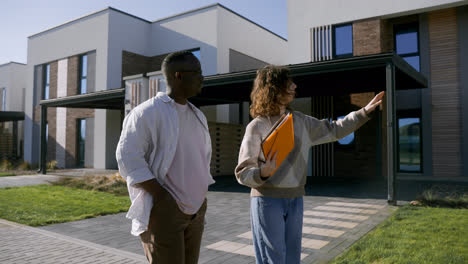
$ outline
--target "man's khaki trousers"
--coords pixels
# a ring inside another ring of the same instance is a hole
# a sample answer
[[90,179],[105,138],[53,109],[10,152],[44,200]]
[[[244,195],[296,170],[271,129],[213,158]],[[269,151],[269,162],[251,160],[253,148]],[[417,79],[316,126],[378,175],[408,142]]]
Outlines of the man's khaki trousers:
[[166,264],[194,264],[198,263],[202,235],[204,228],[204,220],[207,207],[207,203],[206,199],[197,213],[193,215],[184,214],[179,208],[171,194],[162,187],[160,187],[151,213],[148,230],[140,235],[146,256],[149,263]]

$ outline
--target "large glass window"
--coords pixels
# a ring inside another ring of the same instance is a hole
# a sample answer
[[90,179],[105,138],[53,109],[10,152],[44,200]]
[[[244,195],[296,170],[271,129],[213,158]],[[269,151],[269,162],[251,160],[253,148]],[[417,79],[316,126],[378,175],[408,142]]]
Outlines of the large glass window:
[[338,25],[333,27],[333,58],[347,57],[351,57],[353,54],[353,33],[352,24],[346,24],[342,25]]
[[80,56],[80,64],[79,77],[80,75],[79,82],[79,89],[78,93],[81,94],[86,94],[87,92],[87,55],[84,55]]
[[43,76],[43,89],[42,98],[43,100],[47,100],[49,99],[50,81],[50,64],[46,64],[43,68],[44,73]]
[[401,172],[422,172],[422,167],[421,160],[422,162],[421,135],[421,119],[418,115],[410,114],[401,114],[397,116],[398,122],[398,159],[398,170]]
[[394,28],[395,38],[394,40],[396,53],[402,57],[406,61],[418,71],[420,71],[420,61],[419,44],[419,40],[418,23],[412,23],[408,24],[396,25]]
[[80,167],[84,167],[85,161],[85,150],[86,130],[86,119],[78,119],[77,122],[77,166]]

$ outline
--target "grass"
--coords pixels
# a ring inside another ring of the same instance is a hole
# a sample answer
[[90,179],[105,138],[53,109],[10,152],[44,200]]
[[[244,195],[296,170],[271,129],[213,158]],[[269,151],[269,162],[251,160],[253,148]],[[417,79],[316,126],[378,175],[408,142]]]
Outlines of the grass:
[[14,173],[0,172],[0,177],[15,176],[15,174]]
[[468,263],[468,210],[464,209],[424,207],[417,207],[408,205],[400,208],[388,219],[356,243],[343,255],[331,262],[335,264],[347,264],[370,263],[374,264],[395,263],[441,263],[445,264],[454,263]]
[[60,186],[40,185],[34,186],[4,188],[0,189],[0,218],[15,222],[32,226],[42,226],[52,224],[79,220],[104,215],[128,211],[130,204],[128,197],[118,196],[108,193]]
[[105,192],[113,194],[120,196],[128,196],[128,192],[126,182],[122,179],[118,173],[116,174],[107,176],[103,175],[99,176],[87,176],[76,178],[62,178],[56,182],[52,182],[53,185],[64,186],[81,189]]

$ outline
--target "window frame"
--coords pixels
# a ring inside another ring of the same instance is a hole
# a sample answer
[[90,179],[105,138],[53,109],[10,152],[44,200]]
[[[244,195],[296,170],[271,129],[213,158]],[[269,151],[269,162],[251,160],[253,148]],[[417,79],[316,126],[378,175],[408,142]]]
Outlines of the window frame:
[[[420,42],[419,22],[415,21],[414,22],[395,24],[393,27],[393,48],[394,52],[402,58],[418,56],[418,63],[419,69],[414,69],[420,72],[421,68]],[[403,53],[401,54],[397,53],[397,35],[400,34],[411,33],[414,32],[417,34],[417,52]]]
[[[79,62],[78,77],[77,94],[86,94],[87,92],[87,81],[88,73],[87,75],[88,63],[88,54],[83,54],[79,56]],[[86,72],[83,71],[83,58],[86,57]],[[82,84],[83,80],[85,80],[86,84],[85,91],[81,90],[83,89]]]
[[43,64],[43,72],[42,91],[41,98],[42,100],[46,100],[50,99],[50,63],[46,63],[48,64]]
[[[87,122],[86,118],[77,118],[76,121],[76,166],[79,167],[84,167],[85,165],[85,155],[86,135],[86,126]],[[84,120],[85,133],[83,143],[83,160],[81,160],[80,152],[81,150],[80,146],[81,140],[81,136],[82,123]]]
[[[398,110],[396,114],[396,124],[398,127],[398,133],[396,133],[396,152],[397,173],[402,174],[420,174],[424,173],[423,145],[422,120],[422,114],[420,109],[412,109],[408,110]],[[416,171],[409,171],[400,169],[400,141],[399,124],[399,120],[405,118],[419,118],[420,122],[419,123],[420,127],[419,128],[419,136],[420,140],[419,142],[420,166],[420,170]]]
[[[332,26],[332,57],[333,59],[340,58],[346,58],[353,57],[354,51],[354,46],[353,39],[354,41],[353,28],[353,23],[346,23],[342,24],[337,24]],[[336,53],[336,28],[345,27],[347,26],[351,26],[351,53],[349,53],[338,55]]]

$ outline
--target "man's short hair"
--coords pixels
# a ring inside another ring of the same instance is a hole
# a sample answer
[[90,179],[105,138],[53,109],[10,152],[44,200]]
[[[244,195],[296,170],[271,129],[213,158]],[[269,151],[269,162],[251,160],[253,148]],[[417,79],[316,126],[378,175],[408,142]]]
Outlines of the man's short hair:
[[161,69],[167,77],[167,73],[178,70],[178,67],[189,60],[189,58],[195,58],[196,60],[196,56],[191,52],[189,51],[180,51],[169,54],[165,57],[162,63]]

